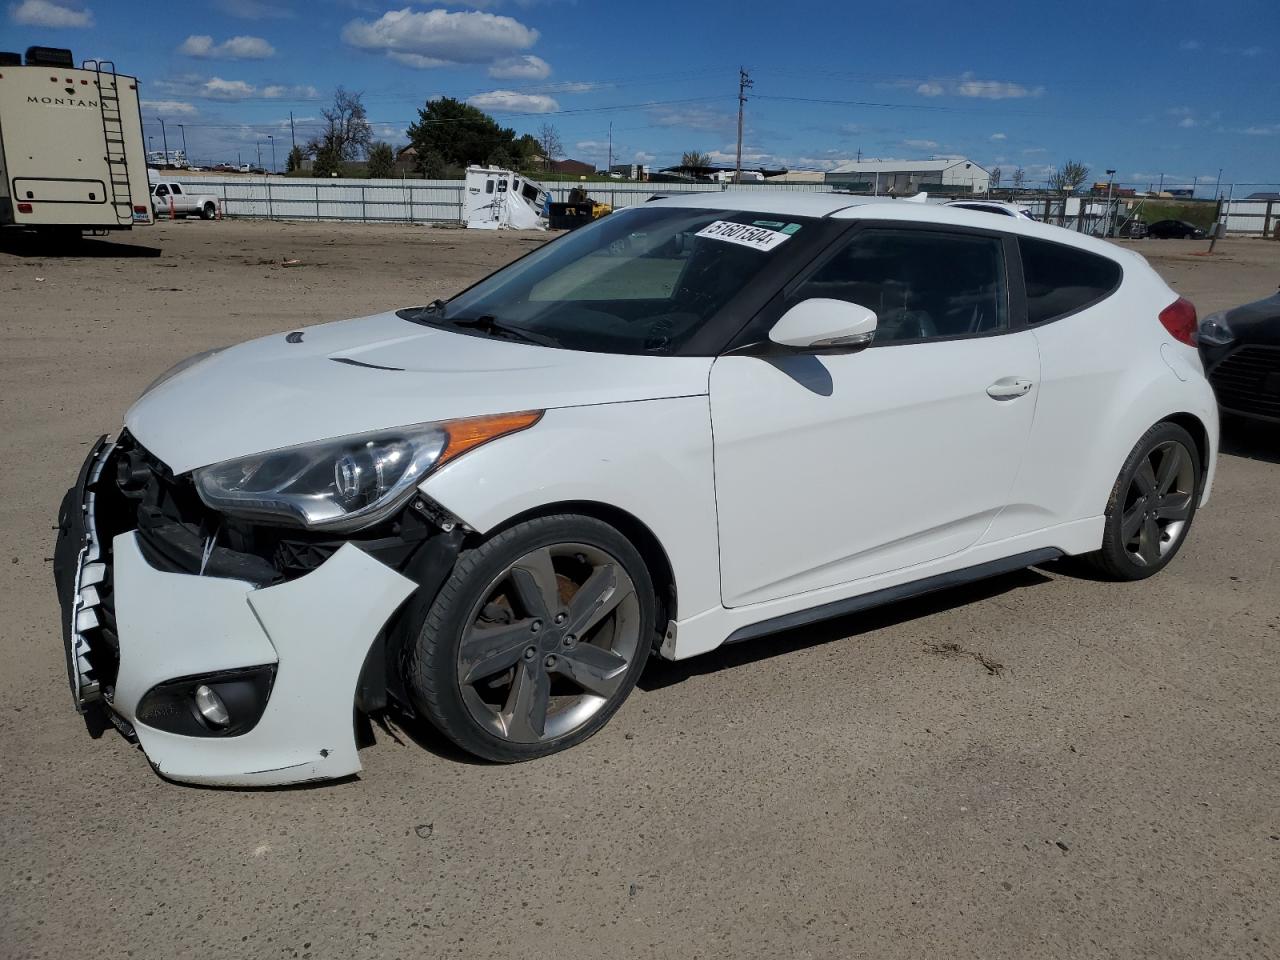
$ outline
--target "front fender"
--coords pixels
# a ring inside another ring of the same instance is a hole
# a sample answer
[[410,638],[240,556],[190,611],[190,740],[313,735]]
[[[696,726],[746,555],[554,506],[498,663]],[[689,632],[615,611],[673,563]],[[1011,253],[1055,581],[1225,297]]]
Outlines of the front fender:
[[431,476],[420,486],[422,492],[482,535],[520,515],[555,504],[576,501],[598,502],[629,513],[651,530],[667,554],[676,583],[682,619],[719,605],[719,567],[709,399],[705,395],[656,400],[551,409],[535,427],[473,450]]

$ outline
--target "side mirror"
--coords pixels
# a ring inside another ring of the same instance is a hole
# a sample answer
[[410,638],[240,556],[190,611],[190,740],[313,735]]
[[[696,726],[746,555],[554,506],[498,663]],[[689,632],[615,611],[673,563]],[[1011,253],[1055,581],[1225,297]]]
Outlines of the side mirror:
[[875,312],[864,306],[846,301],[826,298],[809,298],[790,307],[775,324],[769,335],[771,342],[797,350],[819,352],[853,352],[864,348],[872,342],[877,326],[877,317]]

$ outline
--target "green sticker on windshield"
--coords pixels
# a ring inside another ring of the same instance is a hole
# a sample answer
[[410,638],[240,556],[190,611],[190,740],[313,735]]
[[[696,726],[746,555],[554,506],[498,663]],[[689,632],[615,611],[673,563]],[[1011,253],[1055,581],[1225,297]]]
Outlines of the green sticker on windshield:
[[757,220],[752,222],[754,226],[764,227],[775,230],[782,230],[785,225],[784,222],[778,221]]
[[792,235],[800,230],[802,225],[794,223],[791,223],[781,228],[780,232],[788,235]]

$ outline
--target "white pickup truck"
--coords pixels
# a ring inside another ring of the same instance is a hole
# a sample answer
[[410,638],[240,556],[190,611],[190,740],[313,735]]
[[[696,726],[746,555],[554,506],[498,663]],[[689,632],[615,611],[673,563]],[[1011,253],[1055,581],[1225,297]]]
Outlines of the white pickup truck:
[[179,182],[167,181],[152,184],[151,193],[153,208],[157,216],[171,215],[174,219],[198,214],[204,220],[213,220],[218,213],[218,198],[212,194],[188,193]]

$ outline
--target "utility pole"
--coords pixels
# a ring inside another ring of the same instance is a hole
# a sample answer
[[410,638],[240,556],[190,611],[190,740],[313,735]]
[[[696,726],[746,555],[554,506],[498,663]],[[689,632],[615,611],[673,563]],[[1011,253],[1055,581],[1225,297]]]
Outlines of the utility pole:
[[256,165],[260,170],[262,166],[261,151],[261,145],[260,140],[256,142],[257,161]]
[[277,172],[274,139],[274,135],[268,135],[268,138],[271,143],[272,169],[273,174]]
[[1111,237],[1114,221],[1112,199],[1115,169],[1109,169],[1105,171],[1109,178],[1108,182],[1106,214],[1104,220],[1104,237]]
[[744,67],[740,67],[739,78],[739,91],[738,98],[739,104],[737,128],[737,143],[734,182],[740,183],[742,150],[744,105],[746,101],[745,91],[754,85]]
[[1221,197],[1220,189],[1222,173],[1222,168],[1220,168],[1217,175],[1217,179],[1214,192],[1215,199],[1220,199]]
[[608,130],[608,162],[606,172],[612,174],[612,123],[610,120]]
[[292,147],[296,149],[296,134],[294,124],[294,120],[292,111],[290,111],[290,115],[291,143]]
[[190,167],[190,157],[187,149],[187,145],[185,137],[185,124],[178,124],[182,136],[184,160]]
[[162,165],[164,168],[168,168],[169,164],[169,154],[167,146],[167,136],[165,130],[165,124],[162,118],[158,117],[156,119],[160,122],[162,129],[162,140],[164,152],[164,161]]
[[1158,194],[1163,193],[1163,189],[1164,175],[1162,172],[1159,179],[1159,187],[1157,192]]
[[1193,183],[1191,191],[1191,199],[1194,199],[1196,187],[1198,183],[1198,175],[1193,178]]

